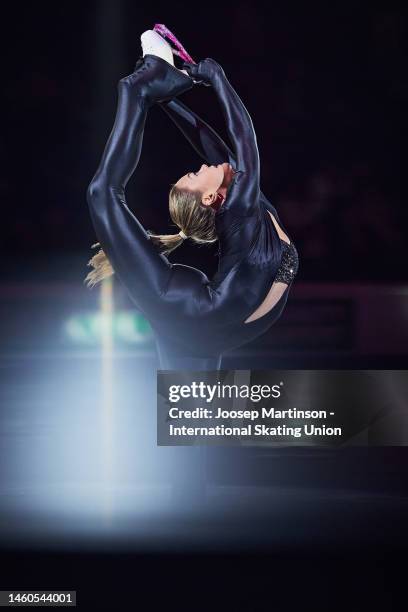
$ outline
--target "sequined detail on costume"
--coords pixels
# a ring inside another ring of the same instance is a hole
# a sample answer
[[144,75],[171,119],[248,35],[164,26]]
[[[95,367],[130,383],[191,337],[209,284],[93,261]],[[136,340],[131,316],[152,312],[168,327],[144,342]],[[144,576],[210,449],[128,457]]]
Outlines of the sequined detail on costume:
[[292,242],[289,244],[285,241],[281,239],[283,249],[282,256],[281,264],[276,275],[274,282],[283,282],[289,284],[294,280],[294,278],[298,271],[299,263],[298,253],[296,248]]

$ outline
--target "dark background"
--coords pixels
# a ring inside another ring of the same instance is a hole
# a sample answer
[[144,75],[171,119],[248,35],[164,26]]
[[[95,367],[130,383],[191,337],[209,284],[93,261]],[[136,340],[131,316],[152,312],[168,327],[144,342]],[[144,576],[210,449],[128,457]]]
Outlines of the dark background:
[[[287,229],[295,238],[301,258],[298,280],[403,281],[406,277],[403,222],[406,218],[405,177],[405,139],[407,92],[405,61],[407,22],[403,9],[389,3],[367,5],[360,2],[320,3],[225,2],[214,5],[155,3],[103,2],[22,3],[9,10],[7,24],[9,42],[4,59],[1,194],[4,209],[1,256],[7,278],[44,277],[56,279],[76,278],[83,273],[95,236],[85,200],[86,187],[94,174],[115,117],[117,80],[130,73],[140,52],[140,34],[158,22],[170,27],[196,61],[209,56],[220,62],[253,118],[260,151],[262,188],[278,210]],[[174,232],[168,213],[168,189],[187,170],[195,169],[200,160],[164,114],[155,107],[148,118],[141,160],[128,188],[128,203],[147,228],[160,232]],[[210,88],[196,87],[181,97],[226,137],[220,109]],[[170,259],[197,265],[209,273],[216,268],[216,250],[184,244]]]
[[[407,87],[406,66],[407,15],[401,4],[349,2],[263,2],[185,3],[104,0],[90,2],[16,3],[3,8],[2,126],[0,188],[2,202],[1,289],[1,533],[10,536],[9,549],[2,534],[1,589],[77,588],[82,609],[148,609],[163,598],[167,609],[261,610],[328,609],[393,609],[406,566],[406,447],[342,449],[329,454],[325,449],[247,449],[238,463],[233,455],[222,473],[219,462],[213,465],[213,491],[228,491],[231,483],[243,488],[230,504],[231,514],[244,499],[249,512],[238,526],[227,512],[223,532],[237,536],[236,550],[186,552],[177,530],[210,535],[213,526],[187,517],[159,527],[160,555],[136,546],[133,553],[116,553],[98,538],[80,553],[69,540],[61,550],[50,534],[37,549],[13,549],[13,536],[40,524],[46,533],[53,520],[70,526],[88,490],[97,510],[99,497],[92,498],[98,457],[91,454],[99,433],[100,346],[82,348],[60,343],[60,326],[72,313],[84,309],[97,313],[98,291],[88,292],[81,286],[96,238],[84,197],[115,119],[117,80],[130,73],[141,51],[140,34],[158,22],[170,27],[196,61],[211,56],[220,63],[251,114],[257,134],[261,163],[262,188],[277,209],[300,254],[299,276],[282,319],[253,351],[252,362],[245,346],[239,363],[228,357],[224,367],[375,368],[406,368],[405,165]],[[155,363],[150,352],[119,352],[117,389],[131,392],[115,404],[119,468],[118,486],[132,487],[135,498],[157,452],[150,400],[154,399]],[[128,204],[148,230],[174,232],[167,210],[170,184],[201,161],[160,109],[153,108],[148,119],[140,164],[127,189]],[[181,98],[227,138],[219,106],[209,88],[196,87]],[[216,268],[216,248],[191,246],[187,241],[169,259],[200,267],[209,274]],[[44,501],[44,492],[71,501],[68,511],[44,517],[30,506],[33,499]],[[239,550],[240,530],[257,532],[251,551]],[[262,487],[253,486],[264,479],[270,505],[263,507]],[[406,392],[396,388],[395,404],[405,406]],[[135,411],[135,400],[146,380],[145,397]],[[129,306],[116,285],[117,305]],[[23,507],[26,513],[7,515],[7,508]],[[65,489],[66,479],[79,487]],[[83,528],[92,541],[94,530]],[[262,509],[265,521],[256,519]]]

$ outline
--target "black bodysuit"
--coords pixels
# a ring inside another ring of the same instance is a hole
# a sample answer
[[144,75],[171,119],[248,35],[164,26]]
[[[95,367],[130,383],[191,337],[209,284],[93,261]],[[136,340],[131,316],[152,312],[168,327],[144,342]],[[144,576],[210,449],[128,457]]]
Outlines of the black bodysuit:
[[[286,303],[290,287],[298,269],[297,252],[292,240],[280,221],[276,210],[261,192],[258,148],[252,121],[245,107],[222,71],[217,74],[212,85],[223,111],[234,152],[230,150],[213,129],[174,96],[191,87],[191,79],[160,58],[146,54],[143,64],[133,74],[119,82],[116,119],[98,169],[88,188],[87,199],[98,240],[108,256],[116,275],[124,284],[131,298],[150,323],[154,331],[162,369],[184,368],[195,369],[210,369],[219,367],[221,354],[245,344],[265,332],[280,316]],[[219,263],[217,272],[211,280],[201,271],[193,267],[169,262],[157,249],[140,223],[126,206],[125,187],[140,158],[145,121],[150,106],[156,103],[167,113],[203,159],[213,165],[228,161],[237,171],[228,189],[226,200],[215,215],[216,232],[219,240]],[[243,323],[264,300],[275,278],[289,284],[287,289],[270,311],[252,322]],[[268,210],[291,241],[289,246],[280,238]],[[165,97],[166,86],[174,95]]]

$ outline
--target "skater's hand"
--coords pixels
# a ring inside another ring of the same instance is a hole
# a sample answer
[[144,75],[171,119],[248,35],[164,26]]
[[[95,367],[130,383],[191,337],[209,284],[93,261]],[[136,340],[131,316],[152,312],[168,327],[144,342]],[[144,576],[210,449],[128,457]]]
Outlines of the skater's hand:
[[214,81],[218,75],[225,75],[223,68],[212,58],[207,58],[196,64],[192,64],[184,61],[182,68],[186,70],[189,75],[197,82],[204,85],[209,86],[213,85]]
[[126,77],[122,78],[119,82],[119,87],[124,87],[132,91],[136,95],[144,98],[151,104],[170,100],[184,92],[192,88],[194,84],[193,79],[186,75],[163,59],[154,55],[149,55],[143,58],[139,58],[136,64],[134,72]]

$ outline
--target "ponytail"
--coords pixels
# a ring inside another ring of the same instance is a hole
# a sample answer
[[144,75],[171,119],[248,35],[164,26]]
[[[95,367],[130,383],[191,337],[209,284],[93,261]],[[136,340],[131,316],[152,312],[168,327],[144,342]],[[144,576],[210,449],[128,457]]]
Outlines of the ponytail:
[[[95,268],[91,271],[90,271],[84,280],[84,283],[86,283],[88,288],[91,288],[104,279],[109,277],[113,275],[114,271],[111,265],[109,260],[104,251],[101,249],[88,261],[87,265]],[[94,248],[100,246],[100,243],[94,243],[91,248]]]
[[[212,207],[203,205],[201,201],[202,195],[199,191],[193,191],[179,188],[172,184],[169,196],[169,210],[171,218],[176,226],[197,244],[208,244],[213,243],[218,239],[215,229],[215,211]],[[104,279],[114,274],[112,266],[104,251],[100,249],[89,261],[87,265],[93,267],[84,280],[88,287],[91,288]],[[167,255],[183,243],[184,239],[180,234],[156,234],[148,230],[147,232],[151,241],[157,248],[160,253]],[[101,243],[94,243],[91,248],[99,247]]]
[[151,240],[156,246],[160,253],[167,255],[181,244],[184,240],[180,234],[155,234],[149,231],[148,229],[148,233]]

